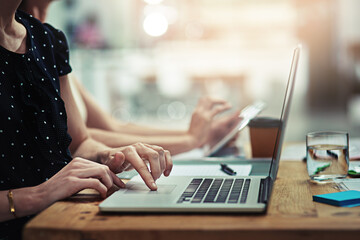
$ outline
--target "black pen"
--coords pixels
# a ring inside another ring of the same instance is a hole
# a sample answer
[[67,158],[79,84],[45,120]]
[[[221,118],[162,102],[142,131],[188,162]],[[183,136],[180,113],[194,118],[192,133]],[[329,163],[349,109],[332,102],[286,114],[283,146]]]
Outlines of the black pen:
[[221,170],[227,174],[230,175],[236,175],[236,172],[229,167],[225,164],[220,164],[221,166]]

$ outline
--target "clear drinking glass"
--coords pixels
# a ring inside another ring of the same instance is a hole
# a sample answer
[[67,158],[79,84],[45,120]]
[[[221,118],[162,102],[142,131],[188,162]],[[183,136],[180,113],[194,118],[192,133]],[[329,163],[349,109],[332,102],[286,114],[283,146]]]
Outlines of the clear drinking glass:
[[345,178],[347,175],[349,167],[349,134],[345,132],[329,132],[316,132],[308,133],[306,137],[307,159],[307,170],[311,180],[318,182],[324,182],[331,181],[337,178]]

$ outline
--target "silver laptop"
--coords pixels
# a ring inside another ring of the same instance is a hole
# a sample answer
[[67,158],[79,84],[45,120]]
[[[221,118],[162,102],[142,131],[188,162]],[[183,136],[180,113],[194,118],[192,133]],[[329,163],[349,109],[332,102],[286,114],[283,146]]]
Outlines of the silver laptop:
[[99,205],[100,211],[105,212],[208,212],[233,212],[256,213],[266,212],[268,204],[272,191],[273,184],[276,178],[280,159],[281,150],[285,132],[286,123],[288,119],[300,53],[300,46],[294,50],[290,73],[288,80],[280,118],[280,123],[273,154],[268,174],[261,176],[229,176],[225,177],[213,176],[176,176],[162,177],[157,180],[158,191],[150,191],[145,184],[138,180],[132,180],[127,183],[127,187],[114,193]]

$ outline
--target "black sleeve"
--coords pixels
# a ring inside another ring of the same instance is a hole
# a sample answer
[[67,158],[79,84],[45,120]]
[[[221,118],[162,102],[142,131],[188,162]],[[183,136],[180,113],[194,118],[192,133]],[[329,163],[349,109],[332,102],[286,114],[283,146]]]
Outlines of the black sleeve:
[[69,48],[65,34],[61,31],[57,29],[46,23],[45,26],[49,31],[52,39],[53,44],[53,48],[58,74],[59,76],[63,76],[69,74],[72,70],[69,59]]

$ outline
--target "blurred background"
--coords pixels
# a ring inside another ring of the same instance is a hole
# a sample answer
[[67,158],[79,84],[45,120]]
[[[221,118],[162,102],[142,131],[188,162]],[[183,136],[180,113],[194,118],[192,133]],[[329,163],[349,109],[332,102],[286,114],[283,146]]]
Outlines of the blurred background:
[[260,98],[268,103],[268,108],[262,115],[279,116],[294,47],[300,42],[303,47],[294,96],[286,137],[287,141],[304,141],[306,132],[318,130],[341,130],[350,132],[350,137],[360,137],[360,27],[360,1],[355,0],[136,0],[62,0],[51,4],[48,22],[64,31],[68,38],[71,49],[70,59],[73,71],[101,106],[121,121],[138,123],[171,128],[186,128],[193,110],[199,98],[206,94],[224,98],[231,102],[235,109],[240,108]]

